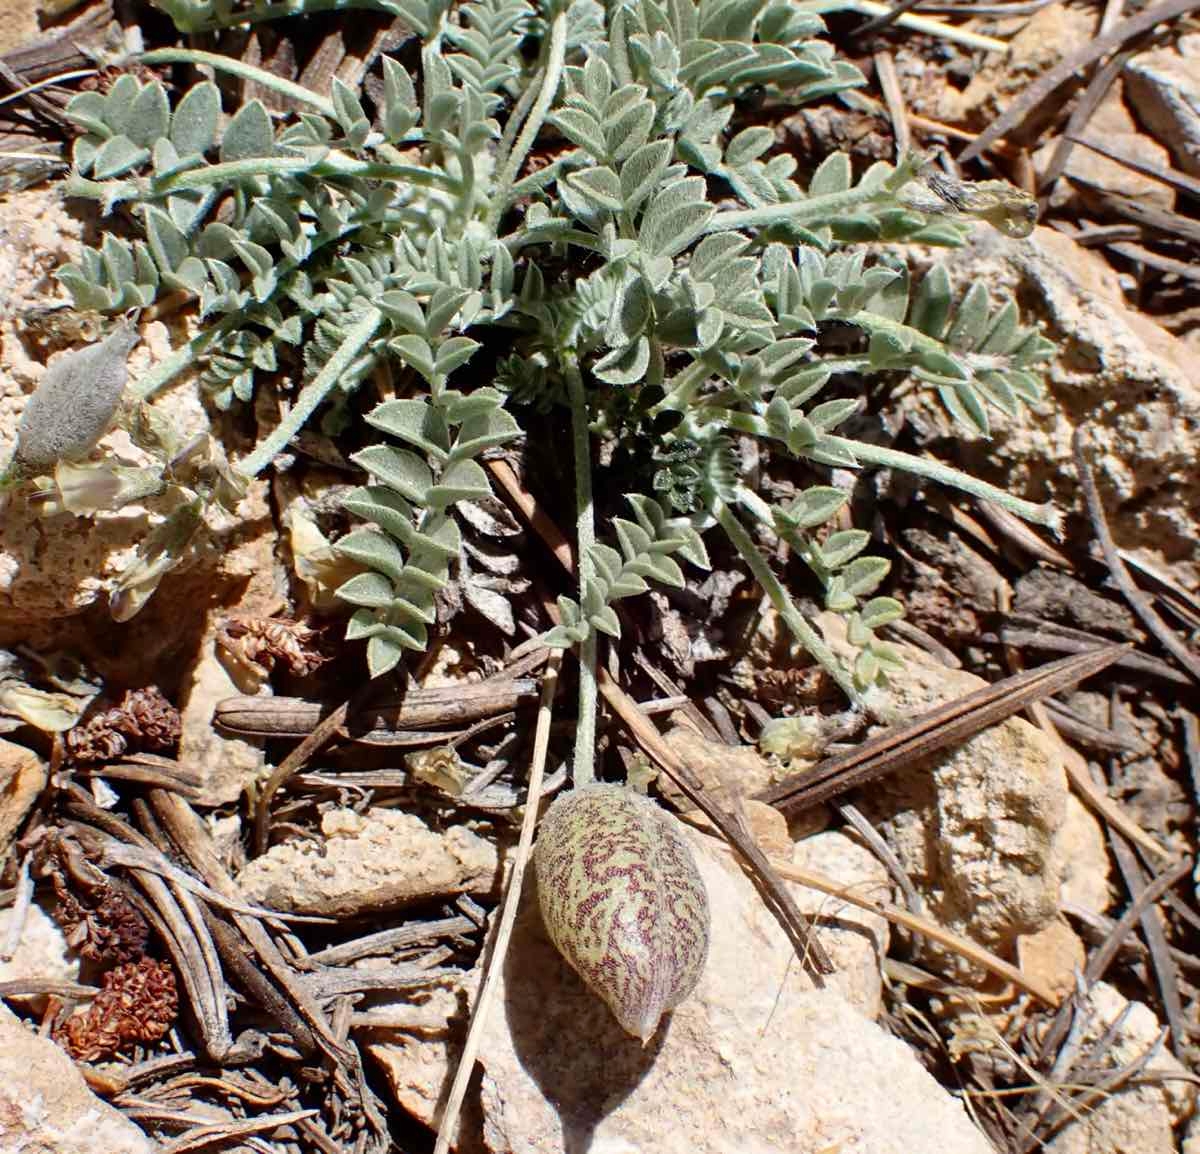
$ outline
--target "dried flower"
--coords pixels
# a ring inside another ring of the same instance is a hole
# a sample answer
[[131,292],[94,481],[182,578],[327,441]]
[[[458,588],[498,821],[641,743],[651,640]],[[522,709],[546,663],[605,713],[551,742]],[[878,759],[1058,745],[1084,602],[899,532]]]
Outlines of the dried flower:
[[92,1062],[111,1056],[132,1043],[154,1043],[164,1037],[177,1017],[178,997],[174,972],[168,964],[144,957],[140,962],[119,965],[103,976],[103,988],[88,1008],[70,1017],[54,1033],[55,1040],[76,1060]]
[[118,706],[95,715],[73,729],[66,736],[67,748],[73,759],[80,762],[105,761],[118,757],[132,748],[151,750],[171,749],[177,745],[182,731],[181,719],[177,710],[155,685],[127,692]]
[[144,956],[149,931],[144,917],[120,891],[106,884],[91,889],[82,895],[83,885],[72,891],[63,872],[56,871],[51,875],[58,903],[53,915],[62,928],[69,946],[88,960],[110,965],[138,960]]
[[295,676],[308,676],[328,659],[312,646],[319,636],[318,631],[303,622],[284,619],[255,617],[228,617],[221,625],[217,635],[217,645],[232,659],[262,676],[270,673],[278,660]]

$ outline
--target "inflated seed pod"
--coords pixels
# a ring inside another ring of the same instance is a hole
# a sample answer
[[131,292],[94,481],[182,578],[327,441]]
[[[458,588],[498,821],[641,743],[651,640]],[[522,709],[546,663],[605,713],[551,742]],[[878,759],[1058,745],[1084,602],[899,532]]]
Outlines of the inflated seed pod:
[[136,328],[125,322],[101,342],[62,355],[51,365],[25,407],[18,428],[14,461],[25,473],[51,468],[59,461],[81,459],[109,429],[127,380],[127,356],[140,339]]
[[542,821],[534,856],[542,917],[553,943],[591,989],[604,1000],[626,1032],[647,1042],[653,1035],[663,1013],[677,1006],[691,993],[701,974],[708,951],[710,920],[707,893],[689,847],[677,822],[650,799],[617,785],[596,784],[580,788],[553,801]]

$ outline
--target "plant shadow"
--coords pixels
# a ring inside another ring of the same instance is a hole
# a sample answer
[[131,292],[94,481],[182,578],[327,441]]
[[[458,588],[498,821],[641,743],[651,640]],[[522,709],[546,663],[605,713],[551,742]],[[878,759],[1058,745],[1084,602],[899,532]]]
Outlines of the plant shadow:
[[647,1045],[625,1033],[602,1000],[590,990],[558,952],[546,933],[539,910],[536,879],[532,870],[528,874],[504,970],[507,1023],[516,1057],[558,1115],[562,1128],[562,1148],[566,1154],[588,1154],[597,1126],[630,1095],[650,1070],[665,1040],[669,1024],[665,1021]]

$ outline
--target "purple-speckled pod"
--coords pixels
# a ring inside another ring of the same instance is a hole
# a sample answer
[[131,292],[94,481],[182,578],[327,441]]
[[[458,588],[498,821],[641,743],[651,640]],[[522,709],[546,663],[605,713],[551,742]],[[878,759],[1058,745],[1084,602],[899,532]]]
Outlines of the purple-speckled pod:
[[688,844],[675,820],[648,798],[618,785],[599,784],[578,789],[554,801],[542,820],[534,856],[542,917],[556,947],[594,992],[604,999],[625,1031],[646,1042],[653,1036],[663,1013],[681,1003],[698,983],[708,951],[710,920],[707,893]]

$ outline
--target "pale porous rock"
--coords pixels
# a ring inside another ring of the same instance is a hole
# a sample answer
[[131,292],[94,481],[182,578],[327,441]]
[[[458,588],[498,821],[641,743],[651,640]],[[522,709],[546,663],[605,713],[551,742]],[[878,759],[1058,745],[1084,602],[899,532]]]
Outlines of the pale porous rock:
[[1139,119],[1172,153],[1177,167],[1194,176],[1200,176],[1200,33],[1180,37],[1175,47],[1163,47],[1135,55],[1125,68],[1127,90]]
[[[1147,1066],[1147,1072],[1169,1075],[1161,1084],[1126,1087],[1109,1096],[1084,1120],[1071,1123],[1045,1147],[1049,1154],[1177,1154],[1173,1128],[1190,1117],[1195,1109],[1196,1089],[1187,1079],[1188,1071],[1167,1049],[1161,1048]],[[1142,1003],[1131,1004],[1107,983],[1100,982],[1088,994],[1094,1015],[1084,1034],[1082,1053],[1095,1044],[1130,1005],[1130,1010],[1107,1053],[1107,1063],[1114,1071],[1142,1057],[1157,1039],[1161,1026],[1152,1011]]]
[[[796,885],[791,887],[801,906],[838,922],[819,931],[839,970],[825,990],[815,990],[775,919],[729,854],[704,835],[689,830],[713,913],[709,959],[696,991],[669,1016],[646,1048],[623,1032],[604,1004],[587,989],[554,949],[543,928],[531,871],[480,1052],[482,1120],[469,1113],[459,1127],[458,1152],[503,1154],[630,1154],[637,1150],[663,1154],[772,1154],[832,1150],[845,1154],[898,1154],[946,1148],[960,1154],[992,1154],[957,1103],[925,1072],[909,1049],[867,1019],[878,1008],[878,970],[887,935],[883,921]],[[432,1126],[457,1050],[444,1036],[415,1035],[374,1050],[405,1109]],[[797,847],[796,860],[878,900],[887,893],[886,876],[870,854],[841,834],[824,834]],[[459,1002],[446,994],[447,1013],[462,1010]]]
[[[1059,754],[1042,732],[1014,717],[925,762],[882,780],[860,794],[860,808],[879,823],[935,921],[1010,957],[1019,934],[1036,933],[1058,913],[1060,865],[1055,843],[1066,817],[1067,783]],[[979,689],[986,683],[969,673],[947,669],[914,647],[899,645],[905,664],[885,685],[872,691],[872,705],[889,724],[905,723],[938,705]],[[962,981],[980,977],[957,954],[916,938],[913,949]],[[827,614],[820,619],[828,640],[846,661],[851,657],[841,621]]]
[[264,756],[260,741],[224,734],[211,723],[218,702],[245,691],[221,659],[216,646],[216,634],[223,620],[232,613],[250,617],[270,617],[285,604],[280,592],[285,580],[276,562],[277,535],[270,510],[267,484],[259,479],[252,483],[238,510],[240,519],[230,526],[221,543],[219,555],[210,556],[211,566],[197,571],[197,576],[207,575],[209,589],[195,592],[202,605],[214,605],[203,618],[198,648],[186,676],[181,695],[182,730],[179,759],[201,771],[200,804],[214,807],[232,802],[263,772]]
[[441,834],[433,832],[417,816],[394,810],[374,809],[363,815],[344,809],[327,812],[322,819],[323,841],[301,840],[277,846],[250,862],[237,878],[246,899],[282,911],[341,917],[376,912],[441,895],[460,893],[489,893],[495,888],[500,870],[495,845],[458,825]]
[[1059,835],[1057,848],[1062,867],[1060,900],[1099,914],[1105,913],[1113,903],[1109,883],[1111,864],[1103,830],[1098,820],[1075,795],[1068,796],[1066,818]]
[[65,1052],[48,1039],[39,1036],[0,1005],[0,1150],[7,1154],[152,1154],[158,1147],[139,1128],[88,1089],[80,1072]]
[[4,860],[10,845],[30,809],[36,801],[48,778],[48,768],[38,755],[25,747],[0,739],[0,861]]
[[[26,912],[19,943],[11,959],[0,961],[0,983],[34,979],[43,980],[76,981],[79,973],[79,960],[70,953],[65,939],[58,925],[38,904],[33,903]],[[7,943],[15,911],[13,906],[0,910],[0,943]]]
[[965,248],[936,258],[946,262],[960,291],[973,281],[985,284],[996,295],[1016,295],[1027,318],[1047,321],[1046,334],[1060,349],[1047,365],[1048,402],[1011,420],[993,412],[993,438],[974,441],[953,430],[936,398],[926,393],[912,399],[912,412],[929,427],[954,439],[958,462],[970,472],[1023,497],[1053,501],[1064,510],[1079,509],[1080,499],[1072,462],[1071,438],[1076,427],[1086,425],[1092,441],[1091,459],[1117,545],[1137,551],[1152,563],[1172,565],[1172,578],[1194,587],[1200,579],[1195,542],[1200,538],[1200,476],[1194,467],[1200,443],[1200,360],[1152,320],[1126,306],[1114,273],[1101,257],[1051,229],[1038,228],[1029,240],[1011,241],[988,229],[977,230]]

